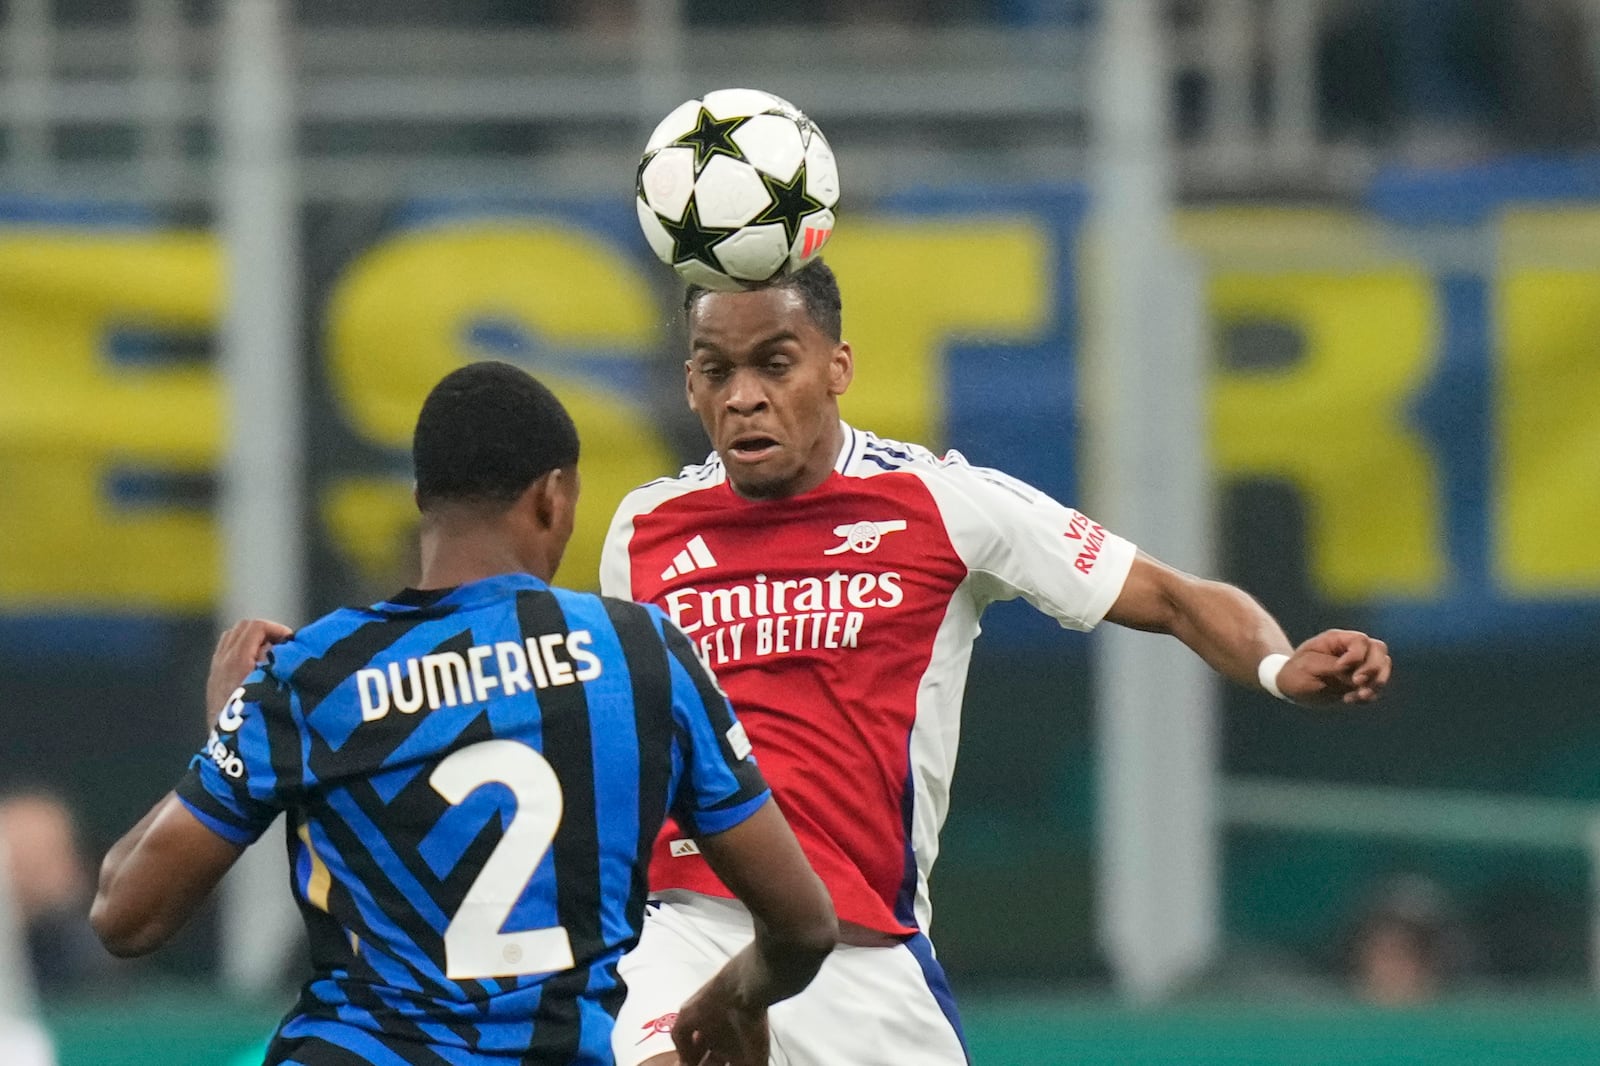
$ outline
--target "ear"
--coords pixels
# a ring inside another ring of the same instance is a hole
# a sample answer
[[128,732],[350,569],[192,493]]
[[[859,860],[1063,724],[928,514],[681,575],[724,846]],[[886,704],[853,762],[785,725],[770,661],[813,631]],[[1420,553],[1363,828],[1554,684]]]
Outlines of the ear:
[[555,467],[554,471],[548,471],[528,487],[526,499],[532,517],[542,530],[552,530],[560,520],[560,512],[565,504],[565,486],[562,481],[565,475],[560,467]]
[[570,520],[576,508],[579,488],[577,467],[555,468],[540,477],[529,489],[537,493],[534,501],[535,517],[542,528],[550,529],[559,527]]
[[699,411],[693,385],[694,375],[691,361],[684,360],[684,369],[685,379],[684,383],[686,400],[690,410],[698,415]]
[[534,526],[540,529],[548,529],[554,524],[556,503],[552,489],[552,476],[557,472],[553,470],[532,481],[514,506],[521,514],[524,521],[531,521]]
[[831,356],[828,373],[829,394],[836,397],[844,394],[853,380],[854,366],[852,349],[848,342],[841,341],[835,347]]
[[533,510],[533,518],[539,520],[539,527],[547,530],[555,525],[555,476],[558,471],[551,471],[534,483]]

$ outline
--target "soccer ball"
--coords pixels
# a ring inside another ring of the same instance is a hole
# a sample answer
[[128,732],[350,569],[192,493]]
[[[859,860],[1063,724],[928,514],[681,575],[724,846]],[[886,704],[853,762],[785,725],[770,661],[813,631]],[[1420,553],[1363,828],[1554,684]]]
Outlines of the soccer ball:
[[757,90],[725,88],[686,102],[673,110],[652,132],[638,170],[636,207],[640,224],[653,251],[691,284],[730,292],[798,268],[817,255],[834,228],[839,186],[835,156],[821,132],[802,112],[781,98]]

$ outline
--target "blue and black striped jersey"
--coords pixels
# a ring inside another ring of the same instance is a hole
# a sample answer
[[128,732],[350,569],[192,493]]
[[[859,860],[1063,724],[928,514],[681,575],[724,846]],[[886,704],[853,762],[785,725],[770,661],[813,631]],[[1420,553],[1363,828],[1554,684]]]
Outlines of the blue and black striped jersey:
[[287,817],[292,888],[308,929],[314,974],[272,1045],[268,1063],[335,1064],[607,1063],[613,1018],[623,995],[615,963],[640,935],[651,843],[669,812],[692,833],[718,833],[740,823],[767,801],[768,793],[733,711],[683,635],[655,608],[553,588],[529,575],[505,575],[443,591],[405,592],[370,608],[334,611],[279,646],[234,695],[177,790],[189,810],[222,837],[243,845],[256,839],[281,811]]

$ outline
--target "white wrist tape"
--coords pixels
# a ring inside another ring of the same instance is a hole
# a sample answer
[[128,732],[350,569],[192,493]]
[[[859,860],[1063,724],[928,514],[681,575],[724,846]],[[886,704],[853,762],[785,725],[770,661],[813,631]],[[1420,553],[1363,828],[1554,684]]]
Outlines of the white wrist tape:
[[1284,666],[1288,661],[1290,656],[1280,653],[1274,653],[1264,657],[1258,666],[1258,679],[1263,689],[1279,699],[1290,702],[1278,686],[1278,678]]

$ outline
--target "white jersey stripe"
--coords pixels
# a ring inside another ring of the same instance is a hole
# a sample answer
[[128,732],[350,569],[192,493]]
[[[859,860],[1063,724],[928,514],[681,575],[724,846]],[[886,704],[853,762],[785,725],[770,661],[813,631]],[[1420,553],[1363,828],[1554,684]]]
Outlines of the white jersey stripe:
[[914,787],[911,829],[917,872],[915,903],[916,924],[926,934],[933,918],[928,879],[939,850],[939,836],[948,811],[950,787],[958,751],[962,704],[973,644],[979,630],[979,608],[965,581],[950,601],[946,616],[938,628],[928,668],[918,684],[916,710],[909,746],[910,771]]
[[[725,473],[714,455],[706,464],[685,468],[678,477],[657,479],[632,491],[614,515],[604,543],[600,566],[601,594],[629,600],[635,599],[629,550],[635,532],[635,518],[642,514],[647,514],[666,501],[719,482]],[[662,580],[670,580],[669,576],[663,575]]]

